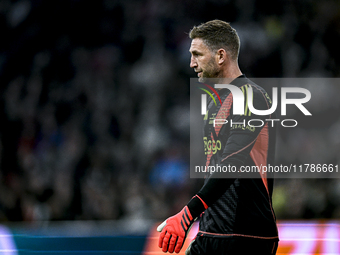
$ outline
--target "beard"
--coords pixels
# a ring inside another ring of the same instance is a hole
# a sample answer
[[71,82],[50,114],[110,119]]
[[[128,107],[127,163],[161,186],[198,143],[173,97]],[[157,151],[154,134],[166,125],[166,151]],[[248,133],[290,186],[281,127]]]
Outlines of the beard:
[[198,82],[203,82],[210,78],[218,78],[219,76],[220,71],[217,64],[215,63],[215,59],[212,57],[209,61],[204,69],[202,69],[202,73],[198,80],[200,81]]

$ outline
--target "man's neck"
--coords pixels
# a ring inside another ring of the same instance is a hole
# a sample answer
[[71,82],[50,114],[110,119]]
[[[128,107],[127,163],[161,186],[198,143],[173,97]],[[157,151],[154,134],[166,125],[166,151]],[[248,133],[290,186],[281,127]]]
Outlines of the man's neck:
[[216,83],[229,83],[238,77],[242,75],[242,73],[240,69],[239,68],[238,64],[233,63],[229,65],[224,69],[217,78]]
[[227,68],[225,68],[223,74],[222,72],[222,76],[223,78],[232,79],[232,80],[242,75],[242,73],[238,65],[239,64],[232,62],[234,63],[229,64]]

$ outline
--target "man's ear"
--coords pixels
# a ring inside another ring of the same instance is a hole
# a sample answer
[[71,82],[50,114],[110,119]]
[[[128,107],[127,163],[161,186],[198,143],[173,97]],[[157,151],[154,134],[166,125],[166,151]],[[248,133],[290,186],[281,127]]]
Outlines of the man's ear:
[[226,60],[227,62],[228,57],[227,52],[222,48],[218,50],[217,53],[217,58],[218,64],[223,64]]

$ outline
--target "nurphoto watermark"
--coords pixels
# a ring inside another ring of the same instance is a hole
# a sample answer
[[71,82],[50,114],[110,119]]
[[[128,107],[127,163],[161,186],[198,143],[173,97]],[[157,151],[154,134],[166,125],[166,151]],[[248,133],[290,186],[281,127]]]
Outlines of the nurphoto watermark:
[[[339,178],[338,166],[340,162],[333,158],[327,156],[325,149],[332,150],[333,144],[327,144],[327,140],[315,140],[315,134],[322,135],[328,134],[328,128],[335,128],[326,124],[324,118],[319,118],[328,114],[329,107],[334,107],[334,103],[327,99],[327,95],[332,97],[335,91],[339,92],[340,79],[294,78],[269,78],[251,79],[237,84],[230,80],[206,79],[200,83],[197,79],[191,79],[190,84],[190,173],[192,178],[205,178],[213,173],[218,178],[257,178],[268,177],[275,173],[275,178]],[[243,138],[254,137],[254,142],[244,149],[250,151],[250,155],[233,159],[239,150],[243,150],[239,145]],[[271,141],[275,136],[276,142],[275,146],[267,145],[269,138],[265,136],[263,130],[272,130]],[[271,158],[275,157],[275,161],[269,161],[261,151],[259,146],[268,151]],[[253,146],[258,150],[251,155]],[[234,162],[228,165],[222,162]],[[250,156],[253,161],[248,161]],[[301,141],[298,145],[295,141]],[[320,147],[320,153],[317,152]]]

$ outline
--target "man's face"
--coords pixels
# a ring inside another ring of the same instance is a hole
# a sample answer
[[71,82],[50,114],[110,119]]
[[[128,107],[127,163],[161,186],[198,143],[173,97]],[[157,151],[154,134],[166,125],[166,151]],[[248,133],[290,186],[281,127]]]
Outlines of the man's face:
[[193,70],[198,73],[199,81],[203,82],[205,78],[217,78],[220,71],[220,69],[217,63],[216,54],[213,53],[203,41],[203,40],[199,38],[196,38],[192,40],[190,49],[189,50],[191,54],[191,58],[190,67],[195,69]]

